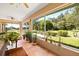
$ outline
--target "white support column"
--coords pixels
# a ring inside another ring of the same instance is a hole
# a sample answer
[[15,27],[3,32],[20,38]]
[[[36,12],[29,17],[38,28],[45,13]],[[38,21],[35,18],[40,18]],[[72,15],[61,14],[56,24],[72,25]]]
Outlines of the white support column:
[[45,36],[46,34],[46,16],[44,16],[44,33],[45,41],[47,41]]
[[0,23],[0,32],[5,32],[5,24],[4,23]]
[[20,33],[21,38],[23,34],[23,24],[21,23],[19,23],[20,27],[19,29]]
[[44,16],[44,32],[46,32],[46,16]]
[[30,18],[29,25],[29,31],[32,31],[33,30],[33,26],[32,21]]
[[0,22],[0,32],[2,32],[2,26]]

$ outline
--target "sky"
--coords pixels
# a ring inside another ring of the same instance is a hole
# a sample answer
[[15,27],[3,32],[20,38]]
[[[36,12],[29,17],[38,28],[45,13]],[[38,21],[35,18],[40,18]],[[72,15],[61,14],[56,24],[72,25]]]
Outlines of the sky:
[[72,13],[73,12],[73,8],[68,8],[70,9],[66,9],[53,14],[46,16],[46,18],[56,18],[61,14],[65,14],[68,10],[68,13]]

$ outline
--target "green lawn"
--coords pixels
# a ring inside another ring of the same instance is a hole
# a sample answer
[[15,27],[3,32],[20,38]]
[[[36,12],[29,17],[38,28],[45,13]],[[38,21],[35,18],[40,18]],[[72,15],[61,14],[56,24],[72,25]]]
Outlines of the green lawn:
[[[65,44],[79,48],[79,38],[73,37],[61,37],[61,41],[64,45]],[[51,36],[53,37],[48,37],[48,40],[53,40],[59,42],[59,37],[55,37]]]
[[[67,30],[68,34],[68,37],[61,37],[61,43],[67,45],[77,48],[79,48],[79,38],[78,37],[74,37],[74,32],[79,32],[79,30]],[[50,36],[49,35],[48,40],[51,41],[59,42],[59,37],[57,36]],[[57,31],[53,30],[49,30],[52,32],[59,32],[56,30]]]

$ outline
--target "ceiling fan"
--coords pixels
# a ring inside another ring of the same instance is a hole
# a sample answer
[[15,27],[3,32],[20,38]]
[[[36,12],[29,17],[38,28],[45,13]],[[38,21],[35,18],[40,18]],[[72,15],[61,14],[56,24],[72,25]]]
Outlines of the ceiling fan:
[[[26,8],[30,8],[29,7],[27,3],[18,3],[19,5],[23,4]],[[10,5],[14,5],[16,3],[10,3]]]

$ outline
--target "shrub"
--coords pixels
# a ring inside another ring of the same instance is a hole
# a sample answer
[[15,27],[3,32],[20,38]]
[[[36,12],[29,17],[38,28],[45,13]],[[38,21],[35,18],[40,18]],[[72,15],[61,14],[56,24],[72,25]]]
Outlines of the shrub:
[[51,32],[49,31],[46,32],[48,33],[46,34],[51,35]]
[[57,35],[57,32],[51,32],[52,34],[50,35],[55,36]]
[[68,32],[63,30],[60,30],[58,33],[59,36],[67,37],[68,36]]
[[55,36],[57,35],[57,32],[53,31],[48,31],[48,35]]

